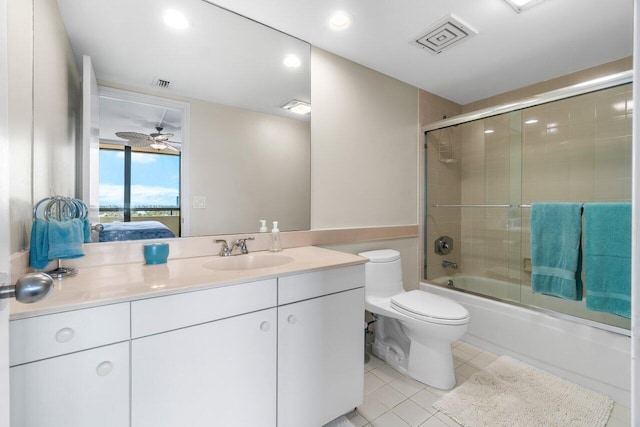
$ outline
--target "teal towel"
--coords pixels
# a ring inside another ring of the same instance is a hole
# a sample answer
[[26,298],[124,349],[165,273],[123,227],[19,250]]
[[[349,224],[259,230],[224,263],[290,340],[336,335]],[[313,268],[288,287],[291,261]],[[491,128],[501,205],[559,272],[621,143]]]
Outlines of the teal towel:
[[91,243],[91,227],[90,222],[88,218],[85,218],[81,221],[83,221],[83,232],[84,238],[83,242],[86,243]]
[[582,282],[580,278],[580,249],[581,227],[581,203],[534,203],[531,208],[531,236],[532,292],[545,294],[571,300],[582,300]]
[[40,219],[35,219],[32,224],[30,247],[30,256],[29,260],[31,266],[39,270],[43,269],[50,261],[48,257],[49,250],[48,231],[48,222]]
[[65,220],[59,221],[51,219],[48,225],[48,232],[49,248],[48,257],[50,260],[75,258],[84,256],[83,248],[84,236],[84,225],[82,220],[78,219]]
[[631,306],[630,298],[631,290],[631,203],[589,203],[584,205],[584,263],[585,267],[586,305],[590,310],[607,312],[629,318]]

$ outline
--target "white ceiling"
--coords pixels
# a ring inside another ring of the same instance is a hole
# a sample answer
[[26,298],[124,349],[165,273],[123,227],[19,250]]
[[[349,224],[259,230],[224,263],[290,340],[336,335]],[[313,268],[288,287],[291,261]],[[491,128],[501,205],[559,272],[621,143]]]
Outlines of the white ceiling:
[[[161,96],[185,97],[302,120],[309,120],[309,116],[299,116],[280,107],[292,99],[310,102],[310,48],[307,43],[200,0],[57,0],[78,68],[81,69],[83,55],[90,55],[98,80],[136,88]],[[108,104],[101,113],[101,126],[110,127],[108,140],[113,130],[146,133],[155,132],[153,122],[162,112],[151,108],[132,113],[130,104],[112,108]],[[163,13],[170,8],[181,10],[191,24],[184,30],[171,29],[163,21]],[[291,54],[298,56],[302,62],[299,68],[288,68],[283,65],[284,57]],[[151,85],[155,77],[170,81],[169,89]],[[177,138],[179,129],[171,129]]]
[[169,141],[176,143],[182,143],[182,110],[145,104],[107,97],[100,97],[100,114],[99,137],[102,142],[109,142],[123,145],[127,140],[115,136],[116,132],[137,132],[147,134],[156,132],[156,126],[163,127],[162,133],[168,133],[173,134]]
[[[467,103],[631,55],[632,49],[633,0],[546,0],[518,14],[503,0],[213,0],[217,4],[304,40],[316,46],[393,77],[461,104]],[[453,13],[478,30],[480,34],[435,57],[409,43],[424,30],[449,13]],[[327,24],[328,18],[334,10],[345,10],[355,18],[351,27],[341,32],[332,31]]]

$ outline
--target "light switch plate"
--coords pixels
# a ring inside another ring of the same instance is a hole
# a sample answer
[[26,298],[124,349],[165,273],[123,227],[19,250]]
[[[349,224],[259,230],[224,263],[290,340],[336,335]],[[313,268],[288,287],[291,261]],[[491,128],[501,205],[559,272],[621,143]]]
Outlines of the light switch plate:
[[196,209],[205,209],[206,207],[206,197],[204,196],[193,196],[193,208]]

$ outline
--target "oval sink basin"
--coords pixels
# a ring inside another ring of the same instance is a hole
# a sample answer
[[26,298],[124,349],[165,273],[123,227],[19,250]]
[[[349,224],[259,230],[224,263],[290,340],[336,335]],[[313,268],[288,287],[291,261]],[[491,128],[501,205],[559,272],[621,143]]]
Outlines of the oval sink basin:
[[203,264],[203,267],[214,270],[235,270],[239,271],[273,267],[287,264],[292,262],[296,259],[288,255],[274,254],[257,255],[251,254],[246,255],[241,255],[226,257],[221,257],[217,259],[209,261]]

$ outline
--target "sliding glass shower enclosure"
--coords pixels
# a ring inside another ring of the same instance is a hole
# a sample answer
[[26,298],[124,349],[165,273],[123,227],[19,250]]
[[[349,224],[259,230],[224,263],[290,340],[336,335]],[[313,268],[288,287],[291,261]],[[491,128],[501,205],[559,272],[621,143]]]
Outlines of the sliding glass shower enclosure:
[[[424,279],[457,289],[509,302],[545,310],[551,313],[623,329],[629,329],[629,319],[606,313],[587,310],[584,301],[570,301],[531,292],[531,275],[529,219],[531,203],[560,201],[577,202],[631,202],[632,101],[631,84],[627,83],[570,97],[550,96],[550,101],[532,100],[533,106],[514,110],[505,105],[501,110],[512,110],[496,115],[472,114],[458,121],[447,120],[432,125],[426,135],[426,189],[424,259]],[[444,237],[451,238],[448,245]]]

